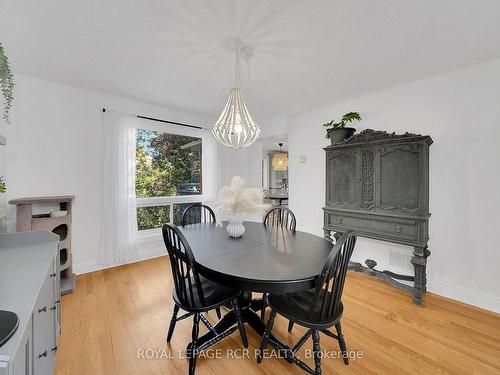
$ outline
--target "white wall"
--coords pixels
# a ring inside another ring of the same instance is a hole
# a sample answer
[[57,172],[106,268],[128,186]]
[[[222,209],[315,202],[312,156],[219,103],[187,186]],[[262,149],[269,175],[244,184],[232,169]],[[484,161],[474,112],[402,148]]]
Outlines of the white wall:
[[[249,186],[258,187],[262,187],[262,162],[269,139],[277,136],[286,137],[288,124],[286,116],[276,116],[272,118],[257,120],[261,128],[261,132],[257,141],[248,147],[237,150],[227,148],[223,148],[222,157],[223,161],[222,182],[228,184],[232,176],[239,175],[246,179]],[[277,148],[277,140],[274,147]]]
[[222,169],[221,180],[223,185],[228,185],[232,177],[237,175],[243,177],[247,182],[249,186],[258,187],[261,185],[260,171],[261,165],[262,145],[258,141],[253,144],[244,148],[236,150],[224,147],[221,152],[222,158]]
[[[101,147],[102,107],[128,113],[139,114],[180,122],[210,126],[213,119],[156,106],[129,99],[116,97],[97,92],[85,90],[18,75],[16,76],[15,99],[12,117],[12,126],[8,128],[8,149],[7,154],[8,182],[8,199],[24,196],[35,196],[69,194],[75,194],[73,225],[73,262],[76,273],[98,269],[97,259],[99,244],[101,212],[101,182],[99,178],[102,164]],[[152,242],[144,245],[141,257],[147,257],[159,254],[157,243]],[[9,228],[15,231],[15,208],[11,207],[9,213]]]
[[[322,208],[324,204],[325,166],[323,147],[327,144],[321,124],[348,111],[360,111],[365,119],[358,127],[400,132],[406,131],[430,135],[435,140],[430,149],[430,237],[429,248],[432,252],[428,264],[428,290],[437,293],[500,312],[500,273],[495,270],[500,263],[500,59],[344,102],[325,108],[292,117],[290,121],[290,206],[298,217],[298,229],[322,235]],[[370,258],[376,259],[383,269],[389,262],[389,249],[410,255],[411,248],[361,238],[355,250],[354,259],[360,261]],[[297,162],[301,154],[308,158],[305,164]]]

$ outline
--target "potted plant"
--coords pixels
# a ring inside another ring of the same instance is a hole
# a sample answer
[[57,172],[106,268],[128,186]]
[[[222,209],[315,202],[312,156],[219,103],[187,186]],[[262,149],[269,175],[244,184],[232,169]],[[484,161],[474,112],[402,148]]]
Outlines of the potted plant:
[[13,98],[14,81],[12,72],[11,72],[7,56],[5,54],[3,46],[0,43],[0,88],[4,101],[4,110],[3,117],[7,124],[10,124],[10,120],[9,115],[12,104]]
[[361,115],[357,112],[349,112],[344,114],[339,122],[333,120],[327,123],[323,124],[327,129],[327,133],[326,137],[330,139],[332,145],[344,142],[348,138],[352,137],[356,130],[352,127],[346,127],[346,124],[350,123],[354,121],[361,121],[362,119]]

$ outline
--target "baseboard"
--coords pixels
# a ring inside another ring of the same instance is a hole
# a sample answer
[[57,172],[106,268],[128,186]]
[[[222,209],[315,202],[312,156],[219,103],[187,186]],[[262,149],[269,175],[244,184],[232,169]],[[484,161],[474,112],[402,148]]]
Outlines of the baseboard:
[[[73,271],[78,275],[97,271],[118,266],[124,264],[119,264],[105,265],[101,264],[96,260],[73,264]],[[166,255],[166,251],[163,245],[162,247],[155,248],[144,250],[138,251],[138,257],[133,263]]]
[[[466,288],[456,286],[452,284],[437,280],[430,275],[427,276],[427,291],[448,298],[455,300],[481,308],[498,313],[500,313],[500,298],[495,296],[476,291]],[[396,273],[403,274],[413,275],[412,270],[406,269],[402,269],[386,264],[378,264],[375,269],[384,270],[388,270]],[[364,264],[363,260],[354,258],[351,260]],[[412,285],[412,282],[407,284]]]
[[484,293],[457,286],[441,281],[430,278],[428,278],[427,290],[432,293],[468,304],[491,311],[496,313],[500,313],[500,298]]

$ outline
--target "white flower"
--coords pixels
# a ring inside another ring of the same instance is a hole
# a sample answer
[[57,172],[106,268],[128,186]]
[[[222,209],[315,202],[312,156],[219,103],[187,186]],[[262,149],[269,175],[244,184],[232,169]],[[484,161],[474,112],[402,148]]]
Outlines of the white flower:
[[263,204],[263,190],[259,188],[246,187],[247,183],[241,176],[233,176],[229,186],[225,186],[218,192],[218,199],[214,202],[213,206],[216,212],[218,225],[228,215],[234,213],[250,213],[252,212],[263,213],[271,206],[267,204]]

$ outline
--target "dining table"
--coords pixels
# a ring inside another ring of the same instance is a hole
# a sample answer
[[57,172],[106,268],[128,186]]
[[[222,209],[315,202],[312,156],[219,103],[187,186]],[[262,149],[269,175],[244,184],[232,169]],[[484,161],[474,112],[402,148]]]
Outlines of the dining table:
[[[329,240],[319,236],[278,226],[267,226],[263,223],[245,222],[245,232],[240,238],[230,237],[225,229],[225,223],[221,226],[214,223],[205,223],[188,225],[180,229],[190,246],[195,258],[195,264],[199,273],[205,277],[222,285],[239,289],[243,292],[240,297],[241,315],[244,323],[262,337],[265,330],[265,323],[259,315],[263,299],[253,298],[252,293],[288,293],[305,291],[315,287],[317,278],[333,245]],[[238,324],[234,312],[230,310],[205,334],[197,339],[197,352],[205,349],[219,341],[218,332],[224,332]],[[296,362],[296,358],[290,348],[271,334],[269,342],[291,363]]]
[[278,201],[280,206],[283,204],[283,201],[288,200],[288,193],[270,193],[269,195],[269,199],[272,201]]

